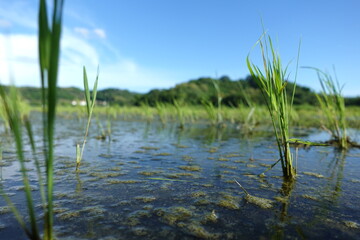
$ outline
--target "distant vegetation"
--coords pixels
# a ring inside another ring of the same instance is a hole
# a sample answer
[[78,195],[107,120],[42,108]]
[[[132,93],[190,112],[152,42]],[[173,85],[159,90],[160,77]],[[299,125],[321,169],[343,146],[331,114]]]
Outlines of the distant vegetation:
[[[224,76],[218,79],[206,78],[201,78],[177,85],[173,88],[165,90],[153,90],[146,94],[137,97],[136,104],[147,103],[152,107],[157,102],[172,103],[174,99],[185,101],[188,105],[199,105],[206,101],[211,101],[216,107],[217,103],[217,94],[212,81],[217,81],[222,94],[222,104],[226,106],[232,106],[247,105],[248,101],[255,104],[264,104],[264,101],[261,95],[261,92],[253,78],[250,76],[244,79],[236,80],[232,80],[226,76]],[[294,104],[316,104],[317,102],[315,94],[310,88],[297,86]],[[294,85],[290,83],[286,86],[290,88]]]
[[[140,106],[145,104],[151,106],[156,106],[157,103],[173,104],[175,99],[187,105],[201,105],[205,102],[210,102],[216,107],[218,98],[213,82],[216,81],[220,88],[222,96],[222,104],[225,106],[232,106],[236,107],[240,105],[248,105],[248,101],[254,104],[264,104],[261,92],[253,78],[249,76],[244,79],[233,80],[226,76],[217,79],[207,77],[203,77],[183,83],[179,84],[172,88],[160,90],[156,89],[152,90],[147,93],[143,94],[112,88],[98,90],[97,99],[100,102],[105,102],[111,105],[128,106]],[[83,90],[77,88],[71,87],[69,88],[58,88],[58,100],[60,105],[70,105],[72,101],[84,100]],[[294,105],[298,105],[302,104],[309,105],[318,105],[315,92],[307,87],[297,85],[295,94]],[[20,87],[19,91],[22,97],[32,105],[40,105],[41,99],[41,92],[40,88],[28,87]],[[360,97],[355,97],[351,98],[345,98],[345,105],[360,106]],[[293,85],[290,81],[286,87],[291,90]]]

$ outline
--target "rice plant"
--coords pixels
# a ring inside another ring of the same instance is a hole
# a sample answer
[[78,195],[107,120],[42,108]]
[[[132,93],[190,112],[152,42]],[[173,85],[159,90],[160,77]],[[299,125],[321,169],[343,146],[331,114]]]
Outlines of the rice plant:
[[[54,138],[55,118],[57,99],[57,83],[60,43],[62,20],[63,0],[54,0],[51,22],[48,21],[47,6],[45,0],[40,0],[38,20],[39,33],[38,42],[42,97],[41,99],[43,111],[43,136],[45,165],[46,169],[45,175],[46,185],[42,181],[42,176],[39,163],[34,153],[34,161],[36,168],[44,215],[44,231],[43,238],[49,240],[54,239],[53,228],[53,174],[54,152]],[[1,100],[5,110],[6,120],[14,137],[24,187],[28,218],[30,222],[29,227],[24,218],[6,194],[1,190],[3,196],[13,212],[17,221],[30,239],[41,239],[36,216],[34,202],[27,172],[25,165],[25,158],[23,148],[23,138],[22,129],[24,124],[27,131],[31,146],[31,148],[35,153],[35,145],[33,140],[30,121],[21,114],[17,91],[13,86],[7,94],[2,86],[0,88]]]
[[280,56],[274,49],[271,38],[264,33],[256,44],[261,46],[260,47],[262,55],[263,67],[264,67],[263,71],[257,66],[250,61],[250,56],[248,55],[246,62],[251,75],[253,76],[261,91],[267,106],[268,111],[270,115],[277,143],[280,158],[279,159],[282,166],[283,176],[288,179],[294,179],[297,171],[293,165],[292,153],[291,155],[289,140],[289,128],[291,109],[295,91],[295,83],[292,92],[292,96],[290,101],[286,92],[287,78],[288,77],[287,68],[283,69]]
[[224,127],[223,120],[222,101],[222,93],[221,95],[220,87],[218,81],[212,79],[212,83],[214,87],[216,96],[216,108],[214,105],[211,100],[207,100],[203,99],[202,101],[202,105],[203,105],[210,121],[212,125],[220,127]]
[[98,133],[96,137],[96,139],[102,140],[106,140],[107,136],[108,136],[107,131],[106,132],[100,120],[99,116],[96,116],[96,122]]
[[[245,120],[241,128],[243,133],[248,134],[252,132],[255,127],[256,123],[255,119],[255,115],[254,115],[256,108],[255,104],[250,100],[250,97],[247,91],[245,91],[245,89],[242,83],[239,81],[238,83],[240,92],[242,97],[244,98],[244,103],[249,107],[249,111],[246,116]],[[241,107],[244,108],[244,104],[240,104]]]
[[321,126],[331,134],[332,139],[331,141],[336,143],[340,148],[345,149],[349,147],[350,142],[348,138],[346,129],[347,125],[345,114],[345,102],[341,92],[343,87],[339,83],[335,73],[335,79],[328,73],[316,68],[309,68],[316,71],[322,90],[321,94],[316,94],[319,103],[322,111],[325,117],[325,121]]
[[212,125],[216,125],[217,121],[217,112],[214,106],[211,101],[208,101],[204,100],[203,99],[202,104],[204,107],[210,121]]
[[[26,225],[24,218],[3,190],[1,185],[1,194],[10,207],[20,225],[25,231],[27,236],[31,239],[40,239],[39,231],[37,226],[36,219],[34,203],[31,191],[30,182],[26,168],[25,163],[25,157],[23,153],[23,145],[22,122],[22,116],[19,110],[19,104],[17,96],[17,91],[15,87],[11,87],[10,93],[6,93],[3,87],[0,87],[0,91],[1,101],[5,109],[5,120],[9,123],[11,131],[14,137],[20,168],[21,173],[23,182],[26,201],[30,224],[30,230]],[[40,184],[40,188],[43,189],[43,185]],[[38,175],[39,179],[41,178],[41,175]]]
[[154,115],[153,114],[152,109],[148,102],[146,101],[147,102],[142,102],[140,105],[141,109],[140,116],[145,118],[148,123],[150,123],[153,119]]
[[177,115],[179,122],[179,127],[180,129],[184,129],[185,124],[184,109],[183,110],[184,105],[183,101],[182,101],[175,99],[173,101],[174,106],[176,110]]
[[160,121],[164,127],[167,121],[166,118],[167,120],[166,113],[166,108],[165,104],[159,101],[156,101],[155,103],[155,107],[157,111]]
[[215,89],[217,100],[217,124],[218,126],[222,125],[223,121],[221,105],[222,103],[222,96],[220,88],[218,81],[212,80],[213,85]]
[[[108,105],[106,108],[106,126],[107,130],[106,130],[108,138],[109,138],[109,142],[111,139],[112,131],[111,116],[112,118],[111,113],[111,109]],[[116,115],[113,115],[113,117],[116,117]]]
[[86,69],[87,68],[83,67],[83,74],[84,90],[86,103],[87,117],[87,123],[84,136],[83,141],[81,148],[79,144],[77,144],[76,151],[76,171],[78,171],[80,166],[87,139],[88,134],[93,112],[95,105],[96,101],[97,89],[99,72],[99,68],[98,70],[91,97],[90,95],[90,91],[88,85],[88,80],[87,76]]

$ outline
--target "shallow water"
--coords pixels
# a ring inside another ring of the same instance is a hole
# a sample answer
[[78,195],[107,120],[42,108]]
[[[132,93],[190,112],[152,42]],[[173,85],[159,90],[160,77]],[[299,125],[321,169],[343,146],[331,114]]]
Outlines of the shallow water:
[[[360,150],[353,149],[344,154],[331,147],[313,147],[306,149],[298,149],[298,177],[294,183],[283,182],[280,165],[269,171],[263,179],[257,176],[265,170],[278,158],[274,139],[269,132],[264,131],[246,137],[231,125],[222,130],[202,125],[187,125],[184,130],[179,130],[175,124],[161,125],[157,123],[113,121],[111,139],[101,140],[95,138],[99,133],[94,121],[79,173],[75,173],[75,145],[82,140],[84,122],[73,119],[58,119],[56,135],[55,192],[55,229],[59,239],[219,239],[261,239],[278,238],[355,239],[360,236],[360,174]],[[21,180],[15,153],[10,143],[3,142],[3,159],[0,165],[0,175],[6,191],[22,212],[26,213]],[[25,236],[4,202],[0,198],[0,239],[24,239]],[[321,139],[327,136],[316,130],[297,130],[293,135],[306,140]],[[39,196],[35,173],[31,180],[40,215]],[[238,181],[254,198],[249,198],[233,180]],[[39,127],[35,125],[34,130],[37,134],[37,144],[41,146]],[[268,202],[271,206],[267,209],[256,200]],[[29,149],[25,154],[31,160],[31,154]],[[34,171],[30,161],[27,166]]]

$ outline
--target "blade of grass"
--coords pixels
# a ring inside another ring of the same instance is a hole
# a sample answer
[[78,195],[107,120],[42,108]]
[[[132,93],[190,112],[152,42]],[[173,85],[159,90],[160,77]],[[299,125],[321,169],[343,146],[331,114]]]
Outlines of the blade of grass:
[[[31,192],[31,188],[25,164],[25,159],[23,153],[22,133],[21,128],[21,119],[20,115],[17,95],[15,87],[11,87],[10,90],[9,97],[4,91],[3,87],[0,87],[0,93],[3,105],[4,105],[7,121],[9,124],[14,137],[17,154],[20,166],[20,170],[22,177],[24,188],[26,203],[30,221],[30,229],[29,231],[22,221],[18,221],[21,217],[17,210],[8,198],[4,197],[6,201],[12,204],[10,206],[15,216],[19,223],[30,239],[40,239],[40,237],[36,221],[35,209]],[[3,196],[7,196],[4,193]]]
[[51,25],[48,21],[47,6],[45,0],[40,0],[39,17],[39,55],[40,71],[42,90],[43,119],[46,171],[47,199],[47,209],[45,213],[45,230],[44,238],[50,240],[54,238],[53,233],[53,179],[54,143],[54,138],[55,118],[57,98],[57,81],[59,61],[60,42],[62,22],[63,0],[54,0]]

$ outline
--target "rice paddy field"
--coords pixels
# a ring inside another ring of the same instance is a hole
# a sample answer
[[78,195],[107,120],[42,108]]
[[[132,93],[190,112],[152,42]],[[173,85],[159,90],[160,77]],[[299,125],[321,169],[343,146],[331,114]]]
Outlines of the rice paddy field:
[[[275,138],[271,128],[266,124],[257,125],[250,133],[234,122],[228,120],[225,127],[213,126],[207,122],[188,122],[180,129],[178,121],[162,122],[159,116],[153,116],[150,121],[127,119],[120,115],[109,118],[100,117],[91,124],[82,161],[78,171],[76,171],[76,145],[83,140],[85,118],[65,115],[57,117],[54,145],[54,231],[57,239],[270,239],[358,239],[360,235],[360,148],[352,148],[342,151],[332,146],[292,146],[297,172],[295,181],[284,181],[280,164],[259,177],[279,158]],[[2,129],[6,129],[2,122],[0,175],[4,191],[25,217],[27,212],[22,179],[13,139]],[[26,239],[25,233],[17,222],[4,199],[0,197],[0,239]],[[25,144],[24,154],[37,216],[41,219],[42,209],[37,177],[30,146]],[[320,142],[329,140],[330,136],[326,131],[308,127],[294,127],[291,132],[293,137]],[[43,163],[42,143],[42,127],[41,114],[32,111],[30,115],[39,162]],[[359,130],[349,129],[348,133],[352,140],[359,142]],[[107,135],[102,133],[111,128]],[[46,171],[42,163],[41,170]]]

